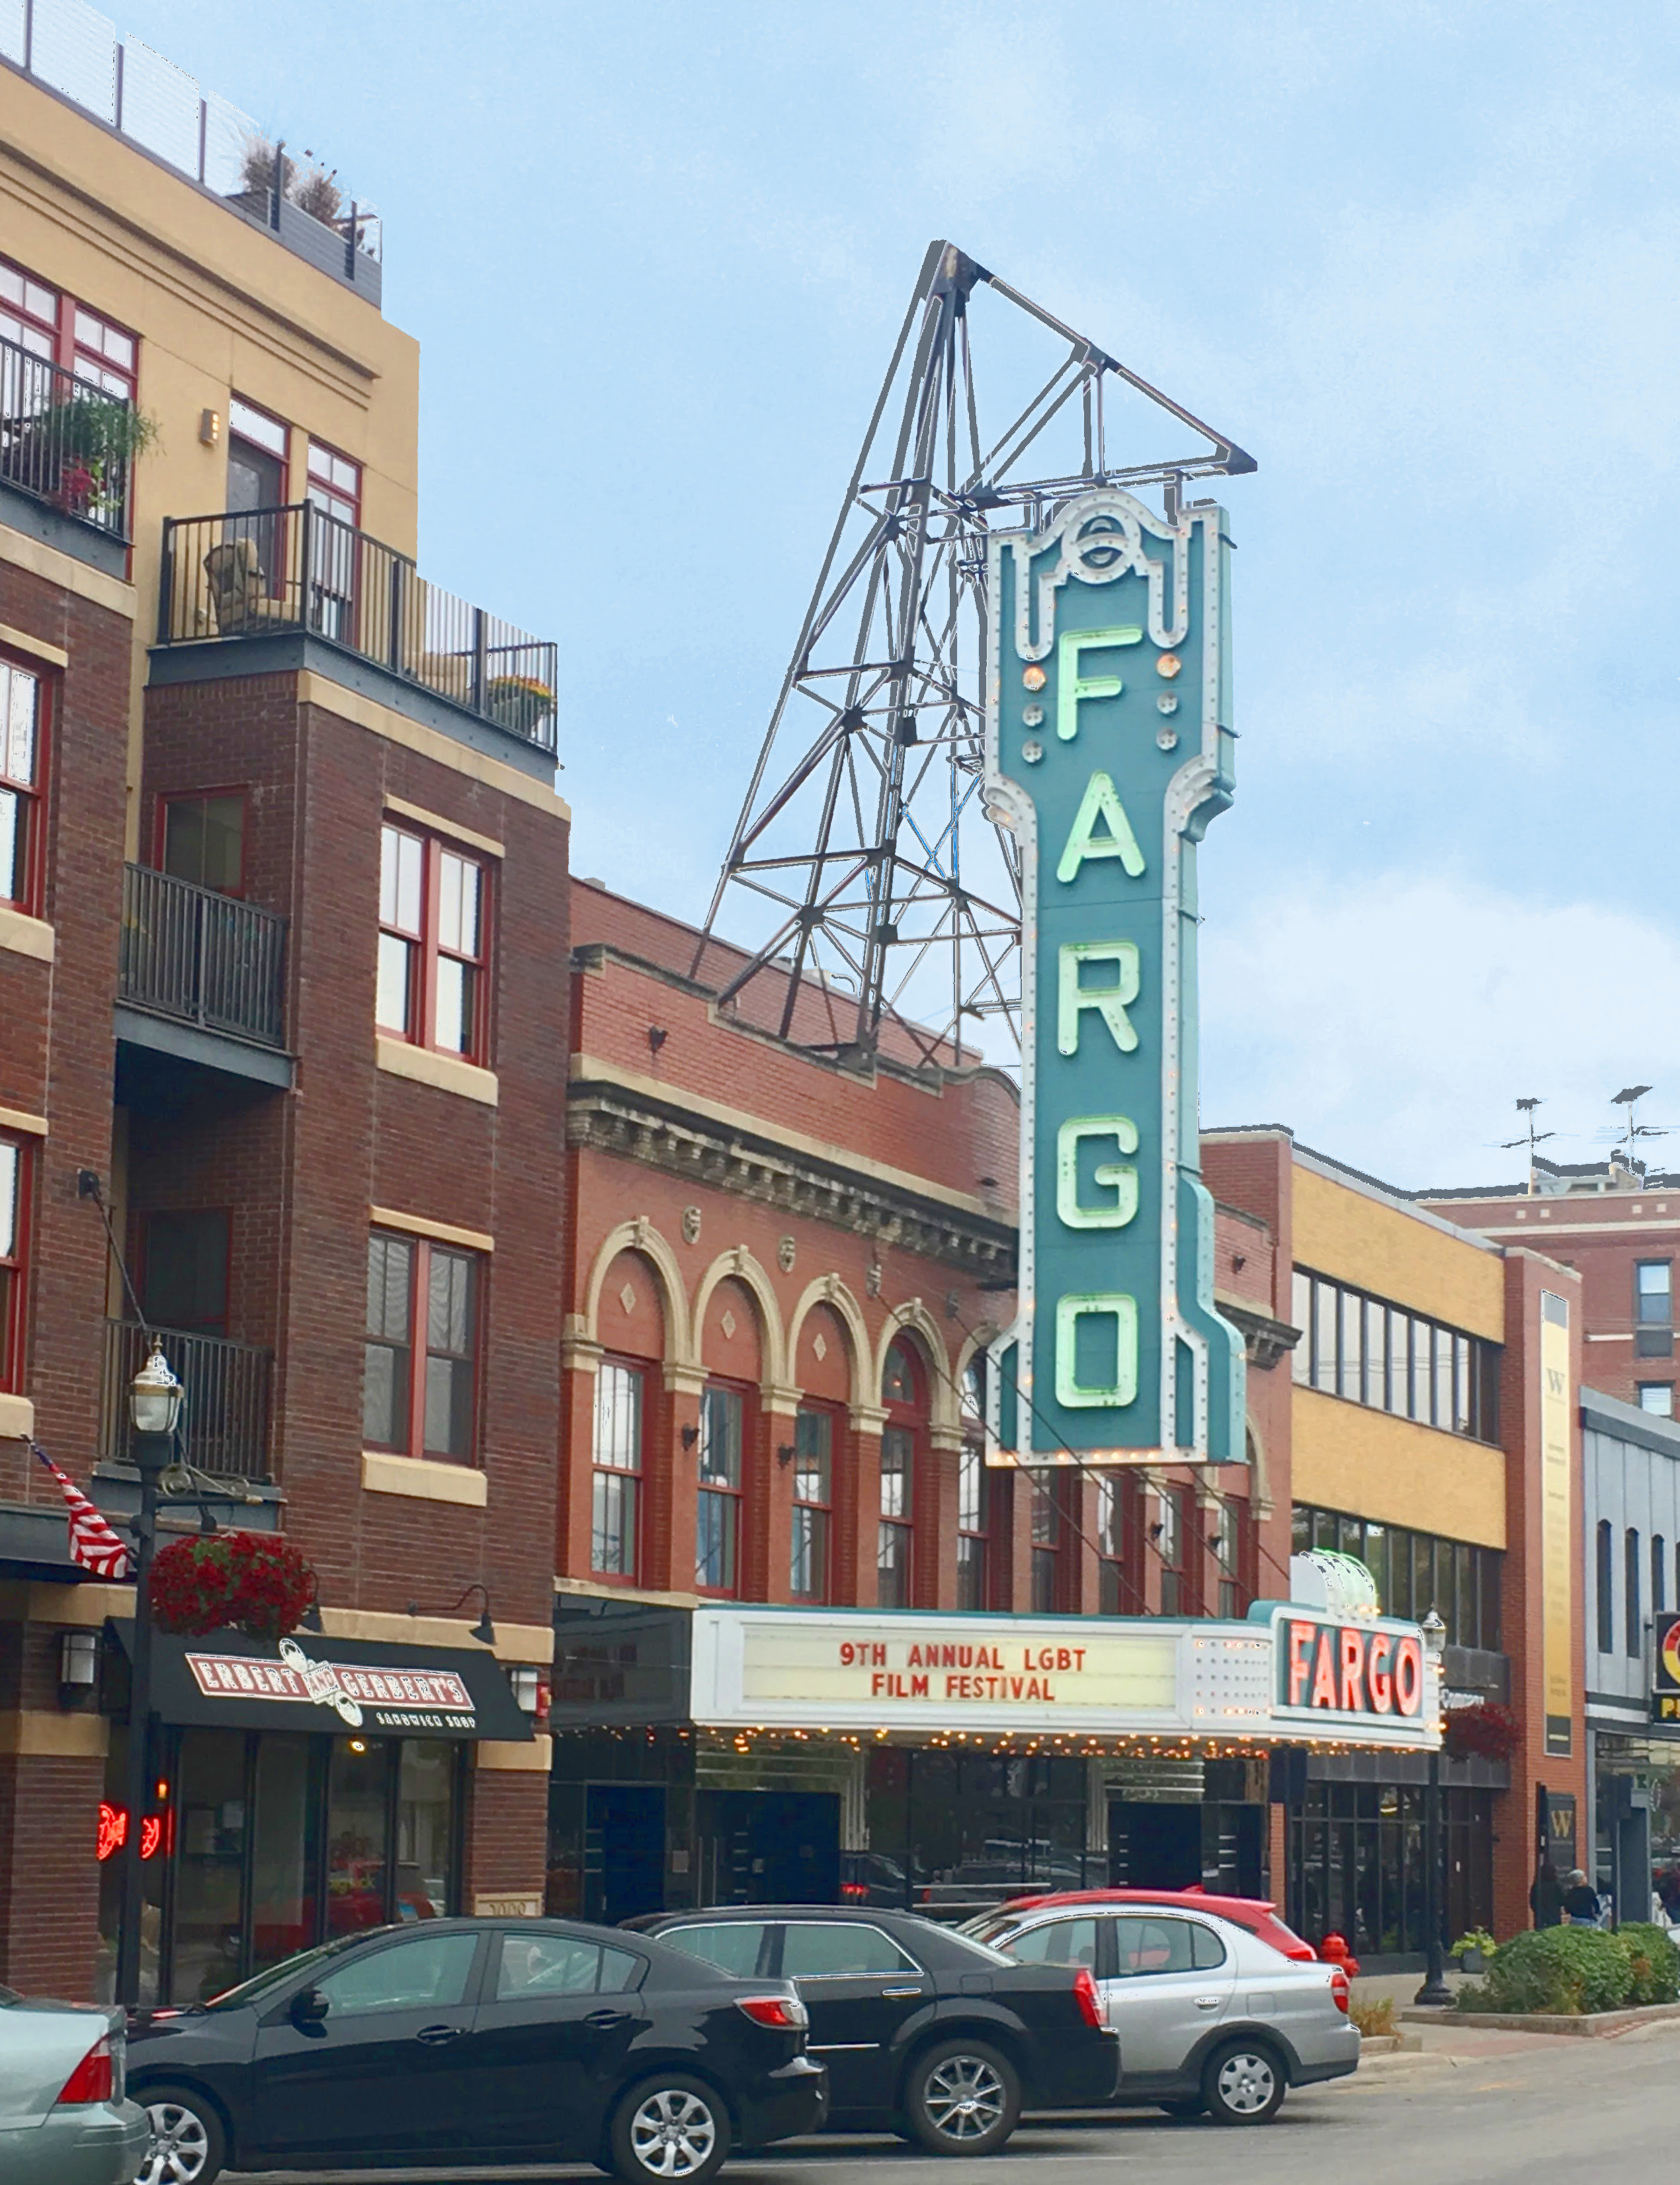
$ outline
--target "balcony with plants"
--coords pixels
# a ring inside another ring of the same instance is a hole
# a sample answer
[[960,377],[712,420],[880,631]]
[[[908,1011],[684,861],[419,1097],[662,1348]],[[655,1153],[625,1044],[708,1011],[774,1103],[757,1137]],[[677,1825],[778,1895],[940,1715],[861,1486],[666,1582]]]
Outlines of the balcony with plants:
[[411,559],[311,502],[165,521],[154,679],[171,679],[167,655],[300,637],[347,659],[367,663],[392,679],[394,691],[423,691],[550,761],[557,752],[557,648],[421,577]]
[[156,442],[156,425],[130,401],[84,382],[70,372],[8,339],[0,339],[0,484],[121,547],[129,544],[133,461]]

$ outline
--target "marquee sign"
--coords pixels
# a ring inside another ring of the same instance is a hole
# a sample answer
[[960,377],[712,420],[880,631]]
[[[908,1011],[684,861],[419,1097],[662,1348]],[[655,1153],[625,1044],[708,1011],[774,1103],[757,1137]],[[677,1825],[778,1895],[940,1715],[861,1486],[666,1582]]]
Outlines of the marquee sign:
[[989,567],[990,662],[986,794],[994,817],[1011,826],[1021,846],[1023,878],[1022,1221],[1018,1315],[992,1350],[989,1455],[998,1462],[1244,1461],[1244,1344],[1212,1305],[1213,1206],[1198,1172],[1196,850],[1207,821],[1231,802],[1233,778],[1224,598],[1228,548],[1221,510],[1200,503],[1168,523],[1118,489],[1083,494],[1042,534],[994,539]]
[[1426,1749],[1439,1743],[1436,1702],[1418,1626],[1386,1620],[1337,1623],[1288,1606],[1263,1605],[1246,1620],[1228,1622],[1110,1618],[1050,1618],[769,1607],[704,1608],[693,1611],[690,1718],[698,1724],[834,1733],[1049,1735],[1310,1741]]

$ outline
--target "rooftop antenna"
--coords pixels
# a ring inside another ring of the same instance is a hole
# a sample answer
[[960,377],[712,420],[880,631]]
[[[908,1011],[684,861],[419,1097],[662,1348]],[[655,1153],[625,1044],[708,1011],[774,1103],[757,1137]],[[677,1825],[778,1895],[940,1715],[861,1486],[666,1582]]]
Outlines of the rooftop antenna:
[[1611,1098],[1613,1104],[1625,1107],[1627,1112],[1625,1127],[1625,1163],[1631,1171],[1640,1166],[1637,1158],[1638,1142],[1642,1139],[1668,1135],[1668,1126],[1655,1126],[1637,1121],[1635,1111],[1638,1101],[1653,1088],[1650,1085],[1638,1085],[1624,1087]]
[[[864,1063],[882,1050],[910,1066],[973,1064],[994,1026],[998,1060],[1013,1063],[1019,1047],[1021,892],[1019,847],[983,808],[987,541],[998,529],[1041,528],[1075,495],[1100,484],[1160,487],[1169,522],[1177,522],[1187,481],[1253,472],[1255,461],[1230,440],[949,242],[929,245],[748,785],[692,970],[717,986],[720,1008],[805,1048]],[[1137,436],[1140,415],[1172,428],[1164,451],[1115,444]],[[743,947],[722,947],[724,907]]]
[[1536,1110],[1543,1102],[1542,1097],[1518,1097],[1514,1104],[1526,1120],[1526,1134],[1513,1141],[1501,1142],[1501,1149],[1512,1149],[1526,1144],[1529,1154],[1528,1193],[1533,1196],[1535,1150],[1538,1143],[1557,1136],[1556,1132],[1536,1132]]

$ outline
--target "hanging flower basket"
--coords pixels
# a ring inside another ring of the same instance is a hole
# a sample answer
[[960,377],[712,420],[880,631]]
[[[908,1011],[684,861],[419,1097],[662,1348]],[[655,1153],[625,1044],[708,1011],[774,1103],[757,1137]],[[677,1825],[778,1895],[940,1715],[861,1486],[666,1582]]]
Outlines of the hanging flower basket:
[[1453,1708],[1446,1714],[1442,1748],[1443,1755],[1454,1760],[1478,1757],[1497,1763],[1509,1760],[1520,1740],[1520,1725],[1509,1708],[1491,1701],[1479,1707]]
[[555,692],[536,678],[520,675],[503,675],[490,679],[487,693],[490,717],[501,726],[529,739],[534,739],[555,708]]
[[156,1628],[176,1635],[202,1635],[219,1629],[235,1628],[257,1638],[275,1640],[296,1629],[316,1597],[316,1575],[294,1544],[277,1535],[237,1532],[183,1539],[171,1543],[157,1554],[150,1579],[150,1608]]

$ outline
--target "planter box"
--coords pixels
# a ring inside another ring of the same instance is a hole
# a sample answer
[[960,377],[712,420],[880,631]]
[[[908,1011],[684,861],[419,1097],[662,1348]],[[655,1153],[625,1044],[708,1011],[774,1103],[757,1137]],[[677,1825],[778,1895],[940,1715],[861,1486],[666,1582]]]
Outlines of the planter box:
[[1680,2018],[1680,2003],[1639,2006],[1606,2013],[1571,2015],[1551,2015],[1459,2011],[1456,2009],[1408,2009],[1400,2014],[1403,2021],[1502,2031],[1520,2031],[1589,2037],[1615,2034],[1641,2024]]

